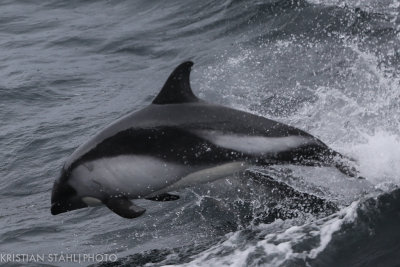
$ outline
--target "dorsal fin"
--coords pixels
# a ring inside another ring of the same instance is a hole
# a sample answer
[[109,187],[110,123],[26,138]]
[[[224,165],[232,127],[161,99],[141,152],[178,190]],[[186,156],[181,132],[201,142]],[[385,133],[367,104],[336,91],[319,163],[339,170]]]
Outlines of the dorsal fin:
[[200,100],[194,95],[190,86],[190,72],[194,62],[188,61],[179,65],[170,75],[157,97],[153,100],[152,104],[174,104],[181,103],[196,102]]

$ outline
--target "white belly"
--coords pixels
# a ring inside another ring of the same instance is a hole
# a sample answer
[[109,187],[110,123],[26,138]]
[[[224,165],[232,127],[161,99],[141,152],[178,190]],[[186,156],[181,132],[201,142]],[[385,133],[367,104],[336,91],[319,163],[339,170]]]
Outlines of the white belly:
[[93,196],[93,190],[100,190],[109,195],[116,195],[121,194],[128,195],[134,198],[140,196],[144,196],[174,183],[181,177],[187,174],[186,167],[182,165],[167,162],[148,156],[125,155],[115,157],[98,159],[81,165],[74,169],[71,176],[71,185],[77,190],[79,195],[84,196]]
[[191,186],[196,184],[210,182],[227,176],[239,171],[244,170],[249,166],[243,162],[234,162],[218,165],[205,167],[187,166],[175,163],[168,162],[149,156],[125,155],[115,157],[98,159],[93,161],[84,163],[73,170],[71,177],[70,183],[77,191],[80,196],[84,197],[88,196],[92,197],[101,198],[102,193],[109,195],[116,195],[121,194],[128,195],[132,198],[143,197],[147,197]]

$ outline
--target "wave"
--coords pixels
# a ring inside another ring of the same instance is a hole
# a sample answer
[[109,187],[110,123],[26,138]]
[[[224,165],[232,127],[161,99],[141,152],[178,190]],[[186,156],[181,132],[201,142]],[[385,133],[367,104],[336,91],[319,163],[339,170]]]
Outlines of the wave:
[[389,193],[382,194],[377,197],[369,198],[360,203],[357,208],[355,220],[349,223],[344,224],[332,237],[332,239],[324,250],[314,259],[307,261],[313,266],[399,266],[400,260],[398,256],[400,252],[400,246],[398,241],[400,237],[400,233],[397,228],[400,224],[400,189],[396,189]]
[[397,256],[400,251],[399,243],[400,233],[397,228],[400,222],[400,188],[395,190],[375,196],[371,196],[363,200],[355,202],[336,213],[318,220],[301,225],[294,226],[287,222],[279,220],[267,225],[263,224],[229,234],[213,242],[205,242],[198,244],[170,249],[157,249],[131,255],[113,263],[104,263],[96,266],[123,266],[127,265],[144,266],[233,266],[356,266],[398,266],[400,260]]

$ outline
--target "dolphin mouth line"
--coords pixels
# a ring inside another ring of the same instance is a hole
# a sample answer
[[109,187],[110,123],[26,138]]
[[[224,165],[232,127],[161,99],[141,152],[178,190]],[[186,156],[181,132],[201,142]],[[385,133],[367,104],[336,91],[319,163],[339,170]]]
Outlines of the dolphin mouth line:
[[58,203],[52,203],[51,206],[51,214],[54,215],[55,215],[69,211],[67,209],[63,210],[61,209],[61,205]]
[[83,202],[73,203],[68,203],[64,205],[59,202],[53,202],[51,205],[51,214],[54,215],[55,215],[78,209],[84,208],[89,206],[88,204]]

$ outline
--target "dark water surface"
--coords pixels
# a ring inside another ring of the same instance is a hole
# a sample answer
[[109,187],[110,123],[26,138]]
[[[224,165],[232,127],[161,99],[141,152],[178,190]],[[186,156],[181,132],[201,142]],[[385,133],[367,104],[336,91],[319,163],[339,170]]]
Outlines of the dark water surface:
[[[0,3],[0,254],[76,254],[80,253],[117,254],[118,262],[97,264],[108,266],[130,265],[244,266],[400,266],[400,115],[400,3],[395,0],[343,1],[339,0],[221,1],[144,0],[42,1],[13,0]],[[356,159],[365,180],[348,179],[332,168],[281,166],[260,170],[274,181],[282,181],[302,194],[290,193],[271,183],[258,181],[251,175],[243,180],[232,177],[179,192],[181,199],[173,202],[138,201],[147,211],[145,215],[133,220],[122,219],[104,207],[84,209],[55,216],[50,215],[50,196],[52,185],[66,157],[100,129],[125,114],[148,105],[176,65],[187,59],[193,60],[192,86],[196,94],[206,100],[259,114],[306,130],[337,150]],[[315,196],[322,198],[324,203],[317,209],[308,208]],[[48,265],[76,265],[72,262],[41,262]]]

